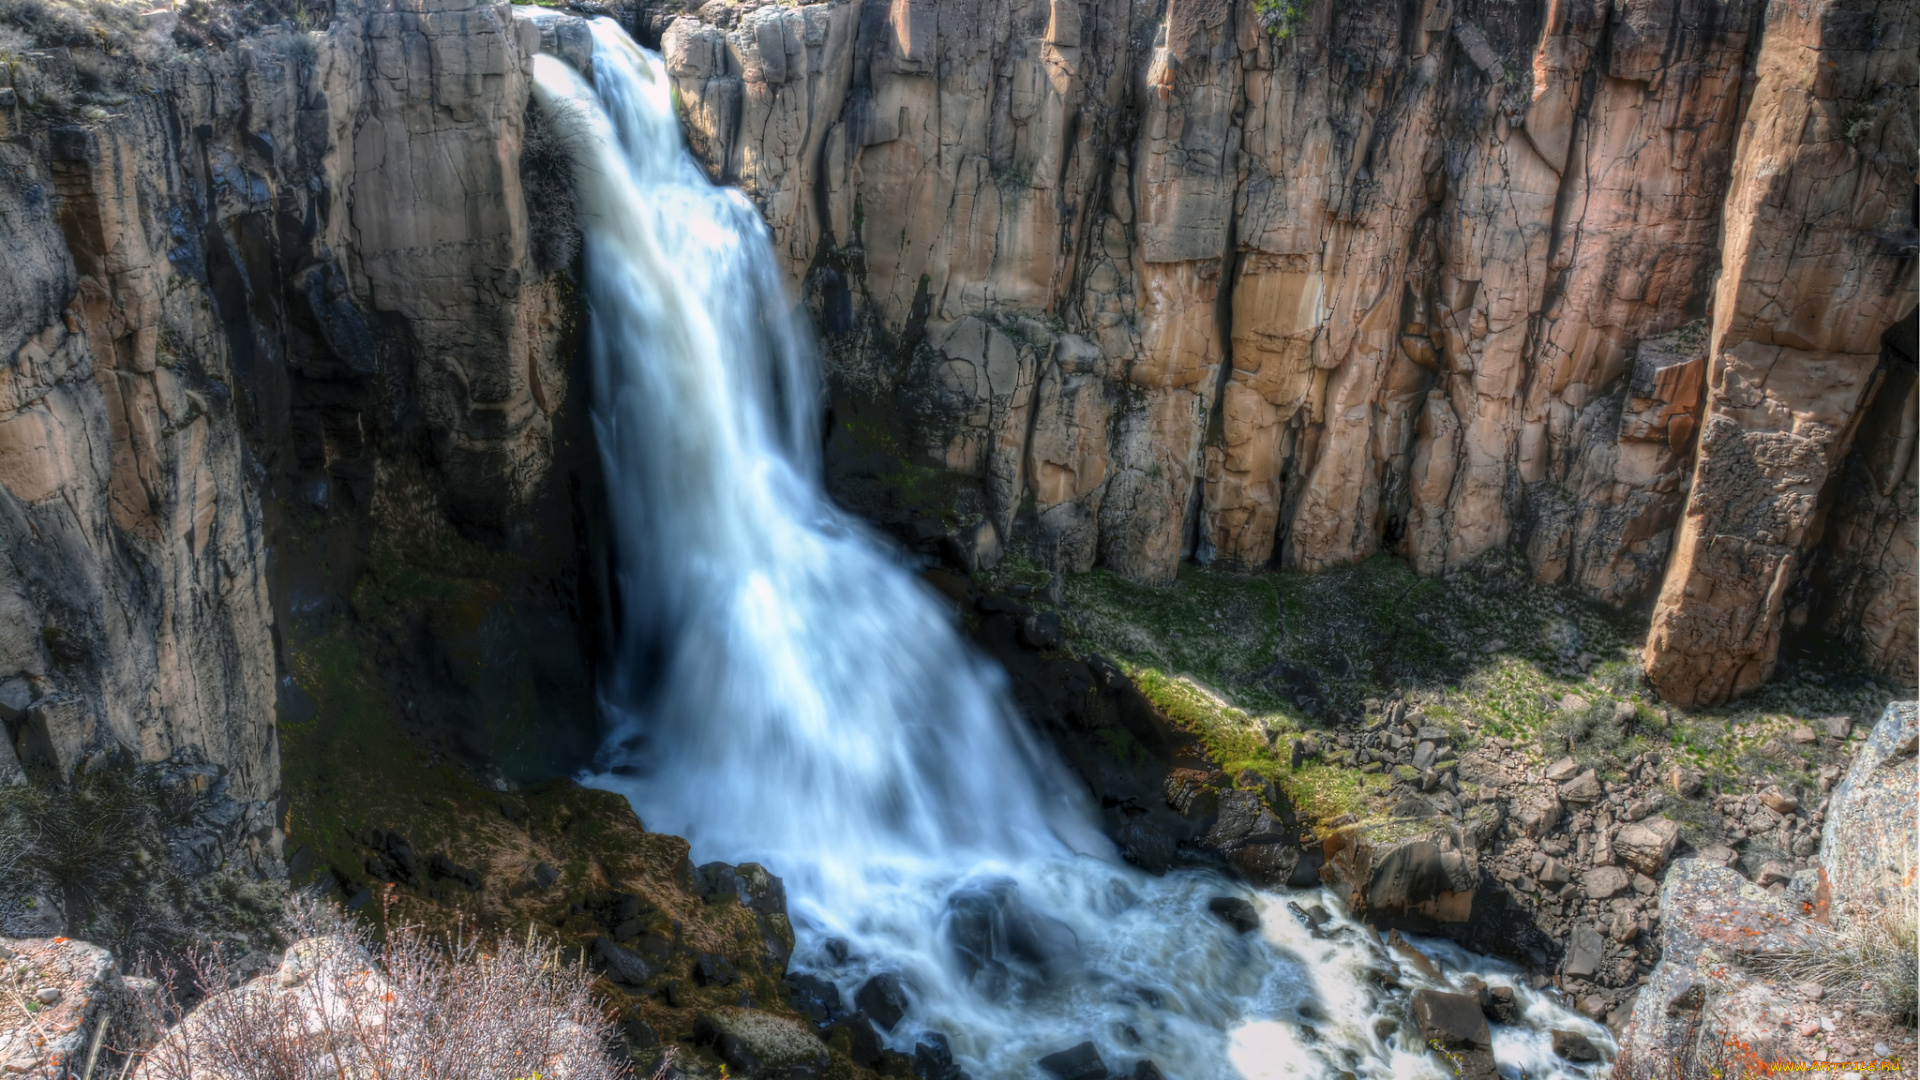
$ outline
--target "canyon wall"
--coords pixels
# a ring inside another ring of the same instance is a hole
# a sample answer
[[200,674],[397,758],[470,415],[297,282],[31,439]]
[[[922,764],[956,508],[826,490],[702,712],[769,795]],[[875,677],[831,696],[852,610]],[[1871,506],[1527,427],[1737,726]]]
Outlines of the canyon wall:
[[[0,233],[11,264],[0,278],[0,613],[0,766],[65,776],[93,753],[121,748],[153,761],[193,744],[226,769],[235,795],[263,803],[280,790],[276,720],[313,721],[312,666],[294,663],[302,647],[369,616],[368,567],[404,576],[408,544],[443,534],[516,560],[487,587],[533,594],[525,632],[564,643],[580,612],[563,579],[577,546],[565,483],[555,498],[556,417],[569,397],[571,296],[564,276],[534,266],[520,169],[531,60],[541,33],[507,5],[451,0],[397,0],[344,14],[325,30],[268,29],[222,47],[162,54],[144,67],[127,56],[61,49],[32,50],[0,70]],[[548,682],[592,723],[586,661],[575,648]],[[496,647],[484,665],[503,686],[529,650]],[[389,649],[450,636],[422,616]],[[432,693],[399,686],[421,711]],[[478,727],[478,706],[457,719]]]
[[[1103,565],[1140,581],[1169,581],[1183,560],[1313,571],[1393,550],[1427,574],[1448,572],[1499,546],[1523,546],[1537,575],[1618,605],[1656,605],[1647,670],[1671,700],[1714,704],[1766,677],[1794,596],[1866,641],[1881,671],[1911,681],[1913,516],[1878,525],[1878,499],[1911,502],[1912,403],[1896,406],[1860,447],[1869,499],[1836,494],[1862,415],[1911,382],[1912,357],[1880,339],[1914,309],[1915,10],[1893,0],[1569,0],[1260,5],[1219,0],[875,0],[789,7],[712,2],[692,16],[646,11],[680,93],[692,143],[717,179],[744,187],[765,211],[797,292],[819,312],[838,398],[879,403],[907,457],[975,482],[978,522],[944,522],[1004,542],[1022,528],[1059,571]],[[1808,573],[1830,548],[1833,581]],[[1839,498],[1843,522],[1819,527]]]
[[[964,560],[1027,536],[1056,568],[1168,581],[1184,560],[1314,571],[1389,550],[1442,574],[1497,546],[1522,547],[1540,579],[1655,612],[1646,666],[1670,700],[1712,704],[1767,677],[1783,628],[1823,625],[1896,680],[1914,679],[1914,10],[1891,0],[1654,0],[1253,6],[1220,0],[866,0],[788,7],[714,2],[694,17],[656,6],[635,16],[663,48],[697,153],[763,208],[797,292],[819,315],[843,444],[863,431],[964,489],[925,531],[959,536]],[[275,718],[310,723],[315,680],[361,678],[307,658],[342,640],[363,653],[394,716],[482,758],[549,721],[571,729],[569,753],[592,745],[591,640],[618,616],[593,605],[594,459],[572,361],[579,309],[539,218],[566,209],[565,185],[528,196],[528,60],[541,47],[583,60],[580,24],[469,0],[382,0],[308,31],[285,26],[144,64],[91,50],[33,49],[0,70],[0,231],[13,258],[0,297],[0,776],[63,772],[116,745],[151,760],[197,744],[256,802],[278,790]]]

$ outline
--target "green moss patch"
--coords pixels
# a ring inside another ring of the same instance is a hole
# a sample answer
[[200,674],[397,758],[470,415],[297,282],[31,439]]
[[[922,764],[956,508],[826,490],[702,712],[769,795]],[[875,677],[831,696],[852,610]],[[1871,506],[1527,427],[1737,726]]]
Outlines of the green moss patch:
[[1101,569],[1065,580],[1058,607],[1075,650],[1115,658],[1160,710],[1196,736],[1230,776],[1247,767],[1281,785],[1309,819],[1347,812],[1366,817],[1371,787],[1386,780],[1324,759],[1285,770],[1288,736],[1366,720],[1386,699],[1406,699],[1464,749],[1491,735],[1532,747],[1544,761],[1568,755],[1614,779],[1639,752],[1657,750],[1702,772],[1711,793],[1757,777],[1804,788],[1817,784],[1817,770],[1840,757],[1830,741],[1796,745],[1790,732],[1824,716],[1846,714],[1868,727],[1897,690],[1860,669],[1853,659],[1817,637],[1794,647],[1775,681],[1729,707],[1687,711],[1658,702],[1638,666],[1645,619],[1591,602],[1569,587],[1537,585],[1519,554],[1494,551],[1459,573],[1420,579],[1404,561],[1385,555],[1319,574],[1228,572],[1187,565],[1170,587],[1143,586]]

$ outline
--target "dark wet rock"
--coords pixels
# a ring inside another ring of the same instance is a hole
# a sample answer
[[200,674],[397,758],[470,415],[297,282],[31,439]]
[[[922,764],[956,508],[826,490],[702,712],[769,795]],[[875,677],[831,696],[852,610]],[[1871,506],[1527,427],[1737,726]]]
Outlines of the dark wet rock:
[[924,1041],[916,1044],[913,1057],[912,1068],[915,1080],[967,1080],[967,1074],[958,1068],[954,1060],[947,1037],[940,1032],[928,1033]]
[[1152,1059],[1142,1059],[1136,1065],[1131,1075],[1132,1080],[1165,1080],[1164,1074]]
[[884,972],[868,979],[856,992],[854,1002],[857,1008],[882,1029],[891,1031],[905,1014],[910,1003],[900,976],[894,972]]
[[1227,861],[1244,879],[1255,886],[1264,887],[1280,886],[1292,881],[1300,860],[1300,851],[1292,844],[1281,842],[1244,844],[1227,853]]
[[1600,1060],[1600,1054],[1598,1050],[1586,1036],[1577,1032],[1562,1030],[1555,1030],[1551,1032],[1553,1052],[1562,1059],[1577,1063],[1586,1063]]
[[1408,965],[1425,978],[1435,981],[1444,981],[1444,977],[1438,966],[1433,960],[1409,943],[1396,928],[1390,932],[1388,939],[1389,949],[1400,956]]
[[832,1044],[840,1032],[846,1032],[848,1055],[855,1063],[870,1069],[877,1068],[885,1061],[885,1044],[870,1018],[863,1012],[856,1012],[839,1019],[826,1026],[821,1032],[821,1037]]
[[1049,650],[1060,648],[1063,639],[1061,621],[1058,614],[1051,612],[1043,612],[1027,616],[1021,622],[1021,637],[1024,643],[1036,649]]
[[1482,998],[1482,1011],[1493,1022],[1508,1025],[1518,1024],[1521,1020],[1521,1014],[1515,999],[1513,988],[1509,986],[1493,986],[1487,988]]
[[640,1012],[637,1008],[628,1012],[621,1025],[620,1034],[630,1049],[642,1050],[660,1046],[661,1040],[657,1030],[643,1018]]
[[639,988],[656,974],[656,970],[639,954],[623,947],[605,936],[594,938],[591,954],[593,965],[615,983],[630,988]]
[[816,975],[795,971],[785,977],[788,1000],[794,1010],[817,1026],[825,1026],[845,1014],[839,990],[832,982]]
[[536,865],[533,871],[533,881],[538,889],[544,890],[554,885],[558,880],[560,875],[558,870],[550,864],[543,862]]
[[722,987],[731,985],[739,979],[738,970],[725,957],[715,953],[702,952],[697,958],[694,970],[695,976],[702,986],[715,987]]
[[984,614],[1009,614],[1020,620],[1032,614],[1034,610],[1028,605],[1005,595],[995,594],[988,594],[980,596],[975,605],[977,610]]
[[1287,901],[1287,907],[1291,914],[1306,928],[1317,935],[1323,926],[1331,920],[1331,916],[1322,905],[1315,904],[1304,908],[1296,901]]
[[1327,840],[1324,846],[1328,860],[1321,872],[1322,878],[1344,890],[1350,909],[1366,918],[1417,915],[1448,924],[1468,921],[1479,876],[1477,854],[1443,849],[1435,836],[1410,838],[1377,845],[1359,829],[1344,829]]
[[734,867],[725,863],[714,862],[700,865],[695,872],[695,893],[703,898],[711,898],[717,895],[732,894],[744,904],[746,900],[746,885]]
[[1206,774],[1194,769],[1174,769],[1169,771],[1164,787],[1166,804],[1185,819],[1211,822],[1219,810],[1220,796],[1217,788],[1207,782]]
[[1234,929],[1236,933],[1245,934],[1258,929],[1260,922],[1258,912],[1251,903],[1238,897],[1219,896],[1209,899],[1208,907],[1211,912]]
[[1476,1048],[1491,1049],[1490,1029],[1475,997],[1469,995],[1423,988],[1415,991],[1411,1003],[1414,1016],[1426,1040],[1451,1049]]
[[1230,791],[1218,795],[1217,817],[1213,826],[1205,835],[1204,842],[1215,850],[1225,853],[1244,845],[1281,842],[1286,838],[1283,826],[1267,808],[1261,795],[1250,791]]
[[1156,876],[1164,874],[1170,867],[1176,848],[1174,840],[1158,827],[1144,822],[1128,822],[1116,831],[1115,839],[1121,854],[1127,861]]
[[1491,1051],[1491,1032],[1477,999],[1471,995],[1424,989],[1415,990],[1411,1004],[1414,1018],[1427,1045],[1447,1058],[1460,1080],[1493,1080],[1497,1076]]
[[1040,1068],[1058,1080],[1105,1080],[1110,1074],[1108,1067],[1100,1056],[1094,1042],[1087,1041],[1070,1048],[1042,1057],[1038,1063]]
[[1323,883],[1321,869],[1324,864],[1324,854],[1318,846],[1301,853],[1298,861],[1289,875],[1285,884],[1290,888],[1317,888]]
[[1005,878],[959,889],[949,897],[948,937],[968,974],[990,992],[1007,979],[1022,977],[1046,980],[1078,964],[1080,955],[1078,939],[1067,924],[1030,909],[1021,899],[1016,883]]

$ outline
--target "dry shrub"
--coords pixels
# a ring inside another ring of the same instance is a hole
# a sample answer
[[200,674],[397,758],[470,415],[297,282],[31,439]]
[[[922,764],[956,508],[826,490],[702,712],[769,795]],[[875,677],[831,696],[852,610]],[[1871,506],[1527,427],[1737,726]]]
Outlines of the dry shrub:
[[1797,984],[1816,983],[1829,989],[1837,998],[1851,1000],[1909,1026],[1915,1023],[1919,973],[1916,969],[1916,925],[1913,899],[1909,894],[1906,901],[1881,910],[1875,917],[1836,927],[1807,924],[1814,943],[1792,949],[1760,953],[1746,960],[1746,966],[1764,976]]
[[112,55],[127,56],[143,64],[157,63],[172,54],[172,20],[146,0],[0,0],[0,28],[10,31],[4,39],[6,52],[30,47],[49,48],[101,49]]
[[376,949],[367,935],[311,901],[296,904],[295,943],[281,969],[234,989],[216,953],[201,954],[193,964],[198,992],[208,996],[148,1052],[135,1078],[151,1080],[476,1080],[623,1080],[630,1070],[612,1051],[618,1040],[612,1021],[591,997],[592,974],[546,942],[504,940],[487,950],[465,935],[447,945],[414,926],[390,927],[384,946]]

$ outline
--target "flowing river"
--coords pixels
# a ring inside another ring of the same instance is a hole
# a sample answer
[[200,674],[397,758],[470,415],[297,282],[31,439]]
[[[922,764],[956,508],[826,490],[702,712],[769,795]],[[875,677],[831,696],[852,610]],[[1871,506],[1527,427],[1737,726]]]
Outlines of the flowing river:
[[[593,784],[625,794],[651,828],[685,835],[699,860],[758,861],[784,878],[800,946],[794,964],[836,983],[848,999],[872,975],[896,973],[910,1006],[886,1039],[900,1051],[941,1032],[974,1080],[1033,1076],[1038,1058],[1091,1039],[1115,1074],[1149,1061],[1174,1080],[1252,1077],[1449,1077],[1406,1016],[1409,989],[1471,974],[1511,986],[1515,974],[1444,944],[1423,945],[1444,967],[1439,979],[1411,970],[1321,893],[1259,894],[1210,871],[1180,870],[1155,879],[1120,862],[1073,781],[1013,713],[999,673],[969,651],[941,604],[885,542],[833,505],[820,483],[820,381],[809,328],[788,299],[763,221],[741,193],[711,184],[685,147],[665,66],[606,19],[595,20],[592,83],[551,55],[535,59],[538,101],[572,148],[586,250],[595,426],[609,487],[624,635],[602,702],[610,727]],[[1551,1055],[1546,1029],[1577,1029],[1610,1048],[1603,1029],[1520,986],[1526,1023],[1494,1029],[1496,1057],[1512,1077],[1588,1076]],[[1219,895],[1243,896],[1261,910],[1260,930],[1241,936],[1206,908]],[[1332,921],[1310,930],[1288,904],[1329,908]]]

